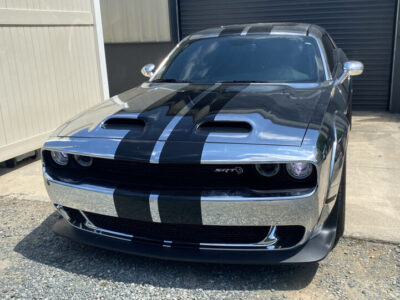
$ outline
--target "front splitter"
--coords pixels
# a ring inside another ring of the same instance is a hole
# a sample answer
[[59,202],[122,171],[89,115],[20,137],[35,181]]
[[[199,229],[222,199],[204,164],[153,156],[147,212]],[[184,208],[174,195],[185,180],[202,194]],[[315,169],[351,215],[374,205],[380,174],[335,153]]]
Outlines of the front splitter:
[[288,264],[317,262],[325,258],[334,245],[336,233],[336,211],[335,207],[321,229],[307,241],[301,245],[287,249],[253,249],[201,248],[192,248],[180,247],[172,245],[168,247],[134,241],[120,239],[98,234],[77,228],[69,224],[65,219],[61,219],[53,225],[54,232],[61,235],[82,243],[111,250],[137,255],[161,259],[209,263],[240,264]]

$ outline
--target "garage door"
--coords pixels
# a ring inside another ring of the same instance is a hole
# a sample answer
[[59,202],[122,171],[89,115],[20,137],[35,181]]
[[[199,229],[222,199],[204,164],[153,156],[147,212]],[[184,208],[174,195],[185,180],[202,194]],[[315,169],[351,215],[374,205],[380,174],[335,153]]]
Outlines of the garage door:
[[270,0],[179,0],[179,11],[180,33],[182,37],[199,30],[210,27],[232,24],[266,22],[300,22],[317,24],[325,28],[331,35],[339,47],[343,48],[349,58],[362,61],[366,67],[363,75],[354,79],[354,87],[353,106],[357,109],[374,109],[387,110],[389,101],[394,27],[396,0],[310,0],[306,1]]

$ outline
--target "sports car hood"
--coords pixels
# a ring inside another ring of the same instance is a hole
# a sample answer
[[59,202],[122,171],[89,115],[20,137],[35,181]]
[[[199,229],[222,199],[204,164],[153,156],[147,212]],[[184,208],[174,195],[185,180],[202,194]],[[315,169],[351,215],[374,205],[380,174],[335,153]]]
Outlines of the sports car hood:
[[139,87],[128,91],[112,98],[72,119],[56,131],[56,135],[62,137],[120,139],[151,141],[186,142],[239,143],[275,145],[300,146],[312,116],[321,97],[329,97],[329,88],[316,84],[291,85],[253,84],[218,84],[214,85],[198,84],[156,84],[147,83]]

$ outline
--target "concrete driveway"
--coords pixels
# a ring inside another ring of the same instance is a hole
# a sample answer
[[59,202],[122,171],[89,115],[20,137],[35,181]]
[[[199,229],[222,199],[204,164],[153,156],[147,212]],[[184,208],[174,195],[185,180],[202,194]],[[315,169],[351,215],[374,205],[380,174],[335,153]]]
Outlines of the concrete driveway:
[[[362,238],[372,240],[384,241],[400,243],[400,115],[381,112],[374,113],[368,112],[356,112],[353,117],[353,126],[350,137],[347,162],[347,172],[346,236]],[[12,196],[20,199],[29,200],[49,201],[45,190],[41,173],[41,164],[38,160],[33,162],[29,159],[11,170],[0,166],[0,196]]]
[[345,234],[348,236],[395,242],[400,243],[400,114],[393,114],[381,112],[377,113],[367,112],[363,113],[359,112],[353,117],[353,125],[348,148],[347,167],[347,182],[346,229]]

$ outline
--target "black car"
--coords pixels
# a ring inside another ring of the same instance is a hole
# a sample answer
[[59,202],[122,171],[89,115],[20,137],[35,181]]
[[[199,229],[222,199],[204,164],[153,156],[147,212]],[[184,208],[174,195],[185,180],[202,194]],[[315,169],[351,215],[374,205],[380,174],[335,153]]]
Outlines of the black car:
[[324,258],[344,232],[346,151],[351,120],[351,77],[363,73],[363,63],[348,60],[343,52],[322,28],[308,24],[262,24],[227,26],[205,30],[188,36],[177,45],[157,69],[152,65],[146,65],[141,72],[151,78],[139,87],[126,91],[81,114],[60,127],[46,142],[42,151],[44,177],[49,195],[62,217],[54,226],[55,232],[84,243],[135,254],[167,259],[227,263],[290,263],[318,261]]

